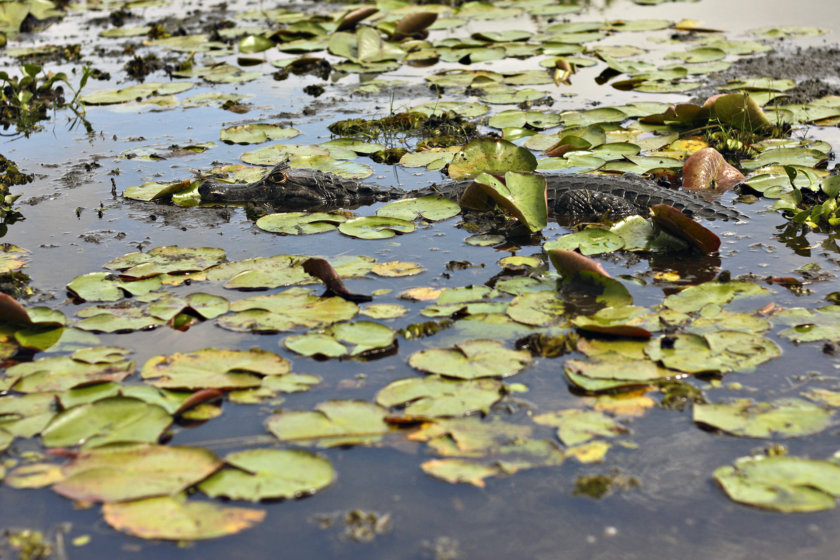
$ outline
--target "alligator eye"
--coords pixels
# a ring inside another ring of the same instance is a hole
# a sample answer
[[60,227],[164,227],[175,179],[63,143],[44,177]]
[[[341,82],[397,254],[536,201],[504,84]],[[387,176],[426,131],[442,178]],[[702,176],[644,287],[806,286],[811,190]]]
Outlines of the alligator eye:
[[278,171],[273,173],[269,176],[269,180],[274,183],[278,183],[280,184],[285,183],[288,177],[286,173],[282,171]]

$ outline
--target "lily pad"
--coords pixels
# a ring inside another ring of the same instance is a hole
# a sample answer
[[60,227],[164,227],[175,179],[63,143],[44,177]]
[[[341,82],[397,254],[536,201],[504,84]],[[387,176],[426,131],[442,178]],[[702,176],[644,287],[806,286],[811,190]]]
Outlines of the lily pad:
[[182,541],[216,538],[237,533],[261,522],[265,518],[266,511],[236,507],[228,507],[206,502],[188,502],[181,498],[166,496],[132,501],[106,504],[103,508],[103,515],[107,523],[116,530],[144,539],[160,539]]
[[260,229],[274,233],[293,235],[303,235],[321,233],[334,230],[347,219],[343,214],[319,212],[286,212],[266,215],[258,219],[256,224]]
[[368,444],[378,441],[389,429],[384,420],[388,410],[377,405],[361,401],[330,401],[317,405],[313,411],[284,411],[269,417],[266,424],[269,431],[282,441],[300,443],[298,444],[315,443],[321,447]]
[[733,466],[724,466],[715,470],[714,477],[730,498],[738,502],[762,508],[784,512],[807,512],[827,510],[836,507],[836,497],[840,496],[840,467],[836,463],[797,457],[781,456],[783,457],[744,457],[737,460]]
[[290,139],[300,134],[300,131],[295,128],[272,124],[245,124],[226,128],[221,131],[220,138],[223,142],[242,144],[256,144],[271,140]]
[[402,407],[405,415],[412,418],[423,418],[463,416],[487,410],[502,398],[503,383],[493,379],[481,379],[466,381],[461,381],[434,376],[403,379],[392,382],[377,393],[376,402],[384,407]]
[[721,430],[733,435],[758,438],[769,438],[774,436],[793,437],[814,434],[826,429],[830,424],[832,416],[831,412],[817,405],[798,399],[782,399],[771,402],[755,402],[751,400],[740,400],[730,404],[695,404],[693,408],[693,418],[695,422]]
[[455,201],[442,197],[427,196],[418,198],[410,198],[389,203],[377,209],[377,216],[402,219],[408,221],[421,217],[426,220],[433,221],[438,221],[450,218],[460,213],[460,206]]
[[534,417],[533,421],[538,424],[556,427],[559,439],[567,446],[579,445],[598,437],[614,437],[629,431],[625,426],[600,411],[591,411],[576,409],[569,409],[556,412],[541,414]]
[[453,157],[449,167],[449,174],[451,178],[456,179],[475,177],[483,173],[503,174],[512,171],[527,173],[534,171],[537,164],[535,156],[528,150],[504,140],[480,139],[471,142]]
[[361,217],[349,219],[338,226],[340,232],[348,236],[363,239],[388,239],[393,237],[398,234],[412,233],[416,226],[411,222],[403,219],[387,217],[373,216],[368,217]]
[[199,485],[200,490],[211,497],[222,497],[255,502],[267,499],[292,499],[316,493],[333,482],[335,478],[335,471],[328,460],[310,452],[300,450],[252,449],[231,454],[225,457],[225,463],[229,466],[221,470]]
[[541,231],[547,224],[548,204],[545,178],[539,175],[530,175],[513,172],[506,172],[503,180],[487,173],[481,173],[462,195],[460,202],[462,206],[481,210],[487,207],[486,198],[490,198],[515,216],[519,221],[533,232]]
[[367,321],[359,321],[354,323],[339,323],[331,326],[321,332],[310,332],[305,334],[286,337],[283,341],[283,346],[301,355],[310,356],[345,357],[352,356],[373,355],[388,349],[394,344],[396,332],[391,329],[378,323]]
[[78,501],[93,502],[117,502],[157,496],[169,496],[182,491],[205,478],[220,468],[223,463],[211,451],[197,448],[138,443],[115,445],[84,451],[64,468],[65,479],[52,488],[61,495]]
[[470,340],[456,344],[453,348],[422,350],[411,355],[408,364],[419,370],[448,377],[462,379],[475,379],[491,377],[507,377],[517,373],[532,361],[529,352],[506,349],[502,343],[490,340]]
[[288,360],[271,352],[255,349],[246,351],[224,350],[208,348],[189,353],[178,353],[168,356],[160,355],[149,359],[144,365],[141,371],[141,377],[157,387],[172,389],[223,388],[237,388],[260,386],[260,376],[286,374],[291,370]]
[[80,445],[86,448],[99,447],[113,443],[140,442],[155,443],[172,422],[172,418],[163,408],[132,398],[114,397],[72,407],[57,414],[41,433],[43,444],[48,447],[67,447]]
[[220,318],[217,323],[225,329],[243,332],[280,332],[293,330],[300,327],[309,328],[325,327],[333,323],[351,319],[358,311],[358,305],[338,297],[321,298],[312,294],[308,291],[291,289],[279,294],[266,296],[258,296],[237,301],[230,306],[233,313]]

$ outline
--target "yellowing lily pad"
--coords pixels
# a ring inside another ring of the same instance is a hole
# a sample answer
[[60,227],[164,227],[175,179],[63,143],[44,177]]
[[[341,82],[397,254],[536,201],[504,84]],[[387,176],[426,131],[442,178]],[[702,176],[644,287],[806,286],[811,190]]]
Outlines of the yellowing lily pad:
[[535,156],[528,150],[505,140],[481,139],[470,142],[452,158],[449,168],[449,174],[451,178],[456,179],[475,177],[483,173],[502,174],[512,171],[529,173],[535,170],[537,164]]
[[578,409],[570,409],[548,413],[538,415],[533,418],[534,422],[538,424],[556,427],[559,439],[567,446],[579,445],[598,437],[612,437],[629,432],[627,428],[614,419],[599,411],[590,411]]
[[139,443],[116,445],[85,451],[64,467],[65,479],[54,486],[54,490],[64,496],[75,500],[89,502],[118,502],[156,496],[168,496],[182,491],[205,478],[220,468],[223,464],[211,451],[196,448]]
[[220,134],[220,138],[223,142],[242,144],[256,144],[271,140],[290,139],[300,134],[300,131],[291,127],[284,127],[280,125],[260,123],[261,124],[250,124],[234,126],[223,129]]
[[485,411],[502,398],[503,383],[493,379],[482,379],[462,381],[433,376],[423,378],[410,378],[398,380],[391,383],[377,393],[376,402],[385,407],[404,407],[403,411],[406,416],[424,418],[462,416],[481,411]]
[[260,386],[260,376],[271,375],[282,375],[290,372],[290,364],[286,359],[271,352],[258,349],[245,351],[223,350],[208,348],[189,353],[177,353],[170,356],[159,355],[149,359],[144,365],[141,371],[141,376],[157,387],[172,389],[219,388],[241,388]]
[[116,530],[144,539],[160,539],[182,541],[216,538],[237,533],[261,522],[265,518],[266,511],[236,507],[226,507],[206,502],[188,502],[181,498],[166,496],[133,501],[104,504],[103,515],[107,523]]

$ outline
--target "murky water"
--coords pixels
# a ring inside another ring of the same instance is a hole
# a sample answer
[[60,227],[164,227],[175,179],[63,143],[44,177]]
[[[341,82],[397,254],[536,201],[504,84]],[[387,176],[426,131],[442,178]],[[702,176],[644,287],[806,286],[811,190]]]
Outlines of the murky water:
[[[631,424],[638,449],[612,448],[603,464],[582,465],[570,460],[560,467],[528,470],[506,478],[490,478],[485,488],[447,484],[423,474],[418,465],[431,457],[426,448],[395,436],[383,447],[323,450],[339,472],[336,483],[320,494],[302,500],[260,505],[269,512],[264,523],[239,535],[183,547],[125,537],[104,524],[98,507],[80,510],[48,490],[14,490],[0,485],[0,527],[26,527],[47,530],[69,520],[73,525],[66,539],[87,533],[93,539],[84,547],[68,547],[68,558],[377,558],[692,559],[831,558],[840,545],[837,513],[785,515],[744,507],[728,500],[710,478],[714,469],[763,446],[766,442],[724,436],[695,428],[690,413],[655,408]],[[499,258],[508,254],[464,244],[465,233],[454,219],[390,241],[359,241],[334,233],[305,238],[279,237],[257,230],[238,208],[225,215],[216,209],[164,209],[112,196],[112,177],[119,191],[152,178],[163,181],[186,178],[219,162],[234,162],[251,147],[218,145],[205,153],[156,162],[119,158],[123,151],[142,146],[183,145],[217,139],[220,128],[248,121],[276,120],[302,130],[295,144],[313,144],[329,139],[326,124],[355,115],[385,115],[391,110],[436,99],[428,89],[412,88],[410,98],[364,98],[350,94],[359,78],[350,75],[329,87],[317,102],[301,91],[315,77],[295,77],[279,82],[266,78],[237,87],[201,85],[189,94],[220,90],[248,92],[256,109],[243,117],[214,109],[126,112],[121,108],[90,107],[87,114],[96,134],[67,129],[63,113],[34,136],[0,142],[0,152],[37,176],[34,183],[17,189],[25,221],[12,225],[4,240],[32,252],[28,271],[43,303],[72,315],[75,307],[64,299],[66,282],[130,251],[167,245],[221,247],[231,260],[284,253],[335,256],[361,254],[422,263],[429,272],[417,278],[348,281],[350,291],[393,290],[376,302],[396,304],[399,291],[414,285],[459,286],[486,281]],[[400,355],[371,362],[319,362],[292,356],[277,344],[282,337],[245,335],[224,331],[209,321],[184,333],[166,329],[131,335],[101,335],[103,343],[132,347],[138,365],[151,356],[210,347],[260,347],[289,356],[297,373],[315,373],[325,380],[315,391],[287,396],[285,408],[303,410],[328,399],[370,399],[391,380],[415,375],[405,362],[408,355],[427,345],[443,346],[446,336],[419,342],[400,341]],[[770,203],[761,201],[752,206],[738,206],[751,217],[746,223],[711,223],[723,240],[719,261],[648,259],[612,262],[616,276],[674,269],[699,280],[710,279],[714,265],[733,273],[788,276],[798,267],[815,261],[831,274],[839,274],[836,252],[819,245],[826,236],[809,233],[796,253],[780,237],[785,221],[775,214],[762,212]],[[834,30],[832,35],[791,40],[798,45],[834,43],[840,28],[840,10],[827,1],[704,0],[696,3],[675,2],[648,9],[625,2],[600,3],[571,19],[693,18],[736,37],[743,29],[772,25],[816,25]],[[751,388],[753,399],[798,395],[802,376],[815,372],[834,378],[839,363],[812,345],[796,346],[773,337],[783,347],[784,355],[753,373],[731,374],[725,378]],[[268,407],[226,404],[223,416],[198,428],[178,431],[172,444],[205,445],[221,454],[242,448],[243,438],[264,435]],[[505,416],[512,421],[526,420],[531,410],[554,410],[578,405],[580,397],[569,393],[560,361],[543,359],[515,379],[530,388]],[[557,97],[553,110],[586,108],[594,101],[609,105],[635,100],[685,100],[686,96],[641,94],[602,88],[593,81],[600,69],[584,69],[574,77],[573,97]],[[391,514],[393,529],[368,544],[344,539],[342,522],[324,530],[312,517],[355,509]],[[640,487],[615,492],[599,500],[573,495],[574,482],[579,475],[616,473],[639,480]],[[374,164],[376,181],[410,188],[441,180],[440,174]],[[823,458],[838,450],[835,429],[785,442],[792,454]],[[40,42],[93,42],[77,18],[70,18],[33,38]],[[801,298],[779,288],[765,302],[815,307],[837,283],[825,282],[813,285],[814,294]],[[638,306],[661,303],[661,289],[627,283]],[[807,131],[840,149],[837,128]],[[428,69],[401,69],[390,76],[418,81]],[[457,259],[486,267],[445,272],[446,263]],[[744,396],[743,390],[717,388],[715,399]],[[123,61],[94,61],[120,77]],[[516,22],[492,23],[498,28],[530,26],[528,17]],[[422,320],[419,304],[398,325]],[[634,34],[648,49],[657,46],[645,39],[668,33]],[[317,108],[314,117],[295,116],[306,106]],[[547,239],[564,231],[556,225],[545,230]],[[539,253],[540,247],[524,247],[517,254]],[[24,442],[16,450],[37,449],[35,442]],[[751,311],[763,301],[752,300],[742,308]],[[219,289],[214,292],[231,298],[242,297]],[[49,66],[67,72],[72,66]],[[626,33],[615,42],[629,42]]]

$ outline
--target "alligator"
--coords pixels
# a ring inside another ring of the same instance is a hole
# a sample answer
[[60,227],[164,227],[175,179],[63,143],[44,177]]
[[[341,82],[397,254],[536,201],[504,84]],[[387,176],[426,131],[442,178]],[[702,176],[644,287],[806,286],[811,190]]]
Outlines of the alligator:
[[[437,184],[411,191],[344,178],[331,173],[308,169],[292,168],[286,163],[279,163],[263,179],[247,184],[226,184],[210,179],[204,180],[198,189],[202,202],[227,204],[264,203],[285,210],[327,210],[339,208],[351,208],[408,197],[436,195],[457,200],[472,181],[468,180]],[[743,218],[742,214],[715,201],[706,199],[688,192],[669,189],[636,175],[615,176],[565,173],[545,175],[550,215],[556,218],[580,218],[598,216],[620,218],[635,214],[647,214],[649,207],[656,204],[668,204],[690,216],[727,220]]]

